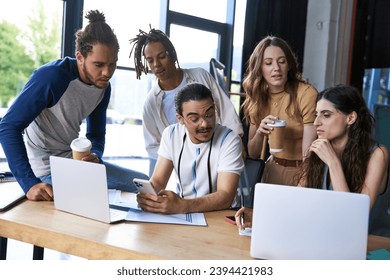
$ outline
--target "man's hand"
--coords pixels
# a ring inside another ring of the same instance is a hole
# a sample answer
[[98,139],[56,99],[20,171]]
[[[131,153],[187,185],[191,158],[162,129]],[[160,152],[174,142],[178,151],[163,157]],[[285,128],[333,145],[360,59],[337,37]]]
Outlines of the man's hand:
[[158,194],[158,196],[150,194],[141,194],[141,193],[137,195],[137,199],[140,208],[146,211],[157,213],[174,214],[187,212],[184,209],[185,205],[184,205],[186,201],[178,196],[177,194],[171,191],[161,190]]
[[86,161],[91,162],[98,163],[100,162],[99,159],[95,153],[92,153],[87,156],[82,158],[82,161]]
[[45,183],[42,182],[35,185],[30,188],[26,195],[29,200],[40,201],[52,201],[53,199],[53,194],[52,185]]

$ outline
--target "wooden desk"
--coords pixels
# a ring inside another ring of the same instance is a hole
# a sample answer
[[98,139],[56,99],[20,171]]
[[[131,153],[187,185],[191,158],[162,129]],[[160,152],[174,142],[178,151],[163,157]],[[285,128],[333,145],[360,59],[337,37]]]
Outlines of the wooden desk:
[[[233,215],[235,211],[219,211],[206,213],[207,227],[179,225],[171,225],[144,223],[126,222],[110,225],[59,211],[54,208],[53,202],[40,202],[26,201],[6,212],[0,214],[0,236],[17,240],[89,259],[237,259],[251,259],[249,254],[250,246],[250,237],[239,235],[235,226],[225,222],[224,215]],[[390,250],[390,238],[375,236],[368,236],[368,251],[383,248]]]
[[169,225],[146,223],[126,222],[110,225],[56,210],[52,202],[40,202],[26,201],[6,212],[0,214],[0,236],[9,238],[89,259],[249,259],[250,238],[239,235],[235,226],[225,222],[224,215],[232,215],[235,211],[221,211],[206,213],[207,227],[179,225]]

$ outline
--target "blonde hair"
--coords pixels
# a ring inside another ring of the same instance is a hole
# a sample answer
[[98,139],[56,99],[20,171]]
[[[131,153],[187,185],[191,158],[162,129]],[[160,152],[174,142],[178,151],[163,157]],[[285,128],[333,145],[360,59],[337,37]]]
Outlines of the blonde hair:
[[270,110],[269,105],[269,95],[267,82],[263,77],[262,70],[262,66],[265,49],[270,46],[275,46],[281,48],[287,60],[288,69],[287,81],[285,86],[285,90],[290,96],[290,102],[285,111],[293,118],[298,116],[298,107],[296,99],[298,86],[299,82],[305,82],[302,78],[301,73],[298,72],[298,63],[295,55],[286,41],[278,37],[272,36],[267,36],[260,41],[257,45],[249,58],[247,70],[243,82],[243,88],[246,94],[246,97],[242,105],[243,114],[248,125],[251,124],[259,125],[262,118],[268,114]]

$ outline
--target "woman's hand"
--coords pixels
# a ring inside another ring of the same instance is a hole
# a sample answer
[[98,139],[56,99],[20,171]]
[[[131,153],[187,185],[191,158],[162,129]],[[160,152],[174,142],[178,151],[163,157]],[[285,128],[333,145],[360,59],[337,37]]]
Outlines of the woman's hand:
[[279,118],[277,117],[272,115],[268,115],[262,120],[256,132],[259,134],[266,134],[266,135],[270,134],[273,129],[272,127],[268,126],[268,124],[272,124]]
[[323,162],[329,166],[336,158],[337,160],[337,156],[329,140],[327,139],[318,139],[314,140],[310,147],[310,151],[312,151],[317,154],[317,155]]
[[243,230],[246,228],[250,228],[252,227],[252,223],[253,209],[251,208],[247,208],[243,207],[237,211],[235,215],[236,224],[239,230]]

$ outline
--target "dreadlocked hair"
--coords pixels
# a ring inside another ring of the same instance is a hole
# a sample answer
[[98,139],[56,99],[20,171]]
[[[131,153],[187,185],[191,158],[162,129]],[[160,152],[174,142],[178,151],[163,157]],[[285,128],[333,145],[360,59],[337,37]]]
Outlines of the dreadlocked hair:
[[113,46],[118,53],[119,49],[119,44],[116,36],[114,32],[108,24],[106,23],[105,16],[103,13],[97,10],[92,10],[87,12],[85,18],[89,20],[89,24],[85,26],[84,30],[80,30],[76,32],[76,51],[79,51],[85,58],[92,49],[95,44],[101,44],[109,46]]
[[177,63],[177,66],[180,68],[175,49],[172,43],[166,34],[160,30],[149,27],[151,28],[148,33],[140,29],[138,35],[134,38],[129,40],[130,44],[134,44],[133,45],[130,52],[129,58],[134,52],[134,62],[136,74],[136,78],[140,80],[142,73],[147,74],[149,69],[144,53],[145,47],[151,42],[159,42],[165,47],[167,54],[173,63]]

